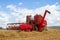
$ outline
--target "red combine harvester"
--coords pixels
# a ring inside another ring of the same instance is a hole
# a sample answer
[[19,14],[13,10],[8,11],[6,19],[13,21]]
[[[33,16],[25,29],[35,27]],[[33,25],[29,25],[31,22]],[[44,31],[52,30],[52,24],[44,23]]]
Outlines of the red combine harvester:
[[[23,30],[27,32],[29,32],[33,30],[42,32],[43,30],[47,30],[47,21],[45,19],[46,14],[49,13],[49,14],[51,13],[47,10],[46,9],[43,16],[37,14],[34,16],[34,20],[31,19],[31,15],[27,16],[26,17],[26,23],[12,23],[15,24],[19,24],[19,26],[18,27],[14,26],[13,27],[9,27],[6,29],[9,29],[12,30],[10,29],[15,30],[21,30],[22,31]],[[11,22],[10,24],[12,24]]]

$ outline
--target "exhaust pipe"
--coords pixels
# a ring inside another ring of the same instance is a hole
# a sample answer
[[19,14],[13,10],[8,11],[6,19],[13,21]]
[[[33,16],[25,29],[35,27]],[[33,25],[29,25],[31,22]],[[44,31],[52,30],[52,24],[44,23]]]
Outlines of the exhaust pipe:
[[47,10],[44,11],[49,12],[47,13],[51,14],[51,12]]

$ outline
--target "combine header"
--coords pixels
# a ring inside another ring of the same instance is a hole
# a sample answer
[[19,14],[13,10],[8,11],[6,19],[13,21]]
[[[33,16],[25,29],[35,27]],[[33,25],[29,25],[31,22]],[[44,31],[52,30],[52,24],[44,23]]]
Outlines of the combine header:
[[[37,31],[43,32],[41,31],[46,30],[47,30],[47,21],[45,19],[46,14],[49,13],[49,14],[51,13],[47,10],[46,9],[43,16],[37,14],[35,15],[33,20],[31,19],[31,15],[26,16],[26,23],[18,23],[19,25],[17,28],[16,26],[10,27],[10,26],[6,29],[9,29],[12,30],[10,29],[14,30],[18,30],[23,31],[23,30],[27,32],[34,31],[32,30]],[[15,22],[15,24],[16,24],[16,23]]]

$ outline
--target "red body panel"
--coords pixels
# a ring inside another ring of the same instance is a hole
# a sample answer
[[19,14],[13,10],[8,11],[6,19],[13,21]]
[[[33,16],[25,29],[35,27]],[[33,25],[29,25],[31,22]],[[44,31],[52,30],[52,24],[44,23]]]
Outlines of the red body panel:
[[42,17],[42,16],[37,14],[37,15],[34,16],[34,21],[38,24],[40,24]]
[[20,30],[24,30],[24,31],[28,32],[32,29],[32,25],[26,24],[21,24],[20,26]]
[[[39,24],[39,29],[40,29],[46,26],[47,25],[47,21],[45,19],[44,21],[40,26]],[[42,25],[42,26],[41,27],[41,25]]]

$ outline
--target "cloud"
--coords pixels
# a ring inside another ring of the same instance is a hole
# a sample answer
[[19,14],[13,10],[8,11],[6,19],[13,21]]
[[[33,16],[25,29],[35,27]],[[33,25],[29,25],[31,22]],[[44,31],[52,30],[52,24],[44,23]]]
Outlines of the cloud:
[[6,25],[9,21],[10,15],[2,11],[0,11],[0,27],[6,28]]
[[5,7],[9,9],[12,11],[16,11],[16,6],[14,5],[9,5]]
[[24,3],[20,2],[19,1],[19,5],[22,5]]

